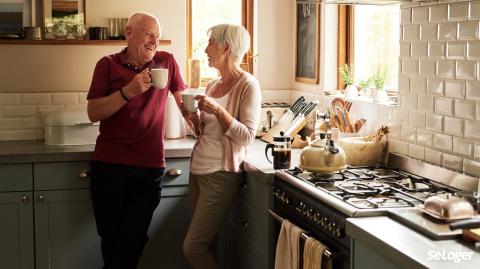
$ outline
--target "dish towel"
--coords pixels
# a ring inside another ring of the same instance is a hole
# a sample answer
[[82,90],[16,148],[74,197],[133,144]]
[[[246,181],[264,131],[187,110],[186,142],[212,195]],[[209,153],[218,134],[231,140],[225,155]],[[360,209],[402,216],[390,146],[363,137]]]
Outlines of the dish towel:
[[277,243],[275,259],[275,269],[299,269],[299,263],[300,255],[299,242],[300,234],[304,231],[300,228],[294,225],[286,219],[283,219]]
[[323,254],[327,247],[312,237],[309,237],[305,243],[303,257],[303,269],[332,269],[331,259],[323,259]]

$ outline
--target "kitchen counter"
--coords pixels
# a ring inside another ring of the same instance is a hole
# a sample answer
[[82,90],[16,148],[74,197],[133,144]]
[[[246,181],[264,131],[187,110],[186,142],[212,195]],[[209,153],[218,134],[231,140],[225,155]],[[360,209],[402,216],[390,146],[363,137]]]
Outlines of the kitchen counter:
[[381,216],[377,217],[353,218],[347,219],[346,233],[362,244],[401,268],[477,268],[480,264],[480,252],[476,250],[470,245],[459,240],[432,240],[426,237],[386,216]]
[[[90,161],[94,149],[94,145],[66,146],[59,146],[45,145],[42,140],[36,140],[34,141],[10,141],[0,142],[0,164],[15,163],[42,162],[75,161]],[[185,139],[171,140],[166,140],[165,149],[166,158],[173,158],[190,157],[191,151],[195,140],[190,138]]]

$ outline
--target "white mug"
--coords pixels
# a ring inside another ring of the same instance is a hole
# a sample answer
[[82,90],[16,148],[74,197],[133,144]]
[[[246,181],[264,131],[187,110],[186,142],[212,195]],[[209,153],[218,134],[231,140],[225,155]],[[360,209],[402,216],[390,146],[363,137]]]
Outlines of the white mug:
[[168,69],[162,68],[155,68],[150,70],[151,74],[152,82],[155,87],[161,89],[165,88],[167,84],[168,80]]
[[195,99],[196,94],[190,93],[184,93],[183,92],[182,97],[183,104],[186,110],[190,112],[194,112],[198,110],[198,100]]

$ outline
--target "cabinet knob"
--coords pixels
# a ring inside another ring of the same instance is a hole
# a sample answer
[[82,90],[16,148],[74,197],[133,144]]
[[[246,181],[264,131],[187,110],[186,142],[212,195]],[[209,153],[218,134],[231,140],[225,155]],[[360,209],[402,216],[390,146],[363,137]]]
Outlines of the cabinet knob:
[[77,172],[77,177],[82,179],[89,178],[90,176],[90,171],[85,169],[81,170]]
[[245,182],[241,182],[240,187],[244,190],[248,189],[247,188],[247,183]]
[[31,199],[27,196],[25,195],[21,197],[22,202],[24,203],[28,203],[30,200]]
[[45,196],[44,195],[40,195],[39,197],[38,195],[38,201],[40,202],[44,202],[45,198]]
[[242,222],[242,226],[245,228],[247,228],[249,223],[248,222],[247,220],[243,220]]
[[166,175],[172,176],[176,176],[184,174],[182,173],[184,172],[180,169],[176,168],[172,168],[166,171]]

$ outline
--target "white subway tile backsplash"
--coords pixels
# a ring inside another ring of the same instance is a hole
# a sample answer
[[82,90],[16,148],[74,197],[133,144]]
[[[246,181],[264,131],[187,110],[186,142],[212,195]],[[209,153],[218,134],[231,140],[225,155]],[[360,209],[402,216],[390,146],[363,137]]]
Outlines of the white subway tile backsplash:
[[19,118],[7,118],[5,119],[0,119],[0,130],[16,130],[21,129],[21,119]]
[[449,135],[439,134],[440,133],[435,133],[434,136],[434,146],[439,149],[447,151],[452,151],[453,138]]
[[463,170],[462,159],[463,158],[453,155],[444,153],[443,155],[442,162],[442,166],[461,172]]
[[389,152],[396,153],[404,155],[407,155],[408,153],[408,144],[405,142],[392,139],[389,139],[388,146],[388,148]]
[[0,140],[33,140],[37,139],[37,132],[34,130],[6,130],[8,131],[4,131],[0,132]]
[[414,41],[419,40],[420,36],[420,26],[411,24],[412,25],[404,25],[403,28],[403,41]]
[[21,120],[23,129],[39,129],[43,127],[43,121],[38,117],[34,117],[36,118],[24,118]]
[[78,104],[78,94],[76,93],[53,93],[53,104],[57,104],[55,105],[61,104],[65,105],[66,104]]
[[422,112],[428,112],[433,113],[434,111],[434,97],[429,95],[418,94],[418,110]]
[[444,117],[444,127],[445,125],[444,132],[445,134],[449,134],[462,137],[464,136],[464,120],[451,117]]
[[421,40],[424,41],[433,41],[437,40],[438,34],[438,25],[436,24],[423,24],[425,25],[421,25]]
[[427,77],[434,77],[436,74],[436,61],[434,60],[419,60],[420,68],[419,70],[420,76]]
[[403,109],[414,110],[416,111],[418,108],[418,96],[416,93],[412,93],[406,94],[408,93],[403,93],[402,95],[401,102],[401,106]]
[[466,96],[468,100],[480,100],[480,81],[467,81],[466,84]]
[[409,120],[409,112],[408,110],[400,109],[394,109],[393,112],[393,118],[394,122],[400,122],[398,123],[408,124]]
[[419,64],[418,60],[402,60],[402,74],[405,75],[410,76],[414,76],[418,75],[419,69]]
[[447,45],[447,58],[450,59],[465,59],[466,53],[466,43],[464,42],[448,42]]
[[467,59],[472,60],[480,60],[480,41],[471,41],[469,42],[468,43],[468,50]]
[[401,42],[400,45],[400,56],[399,54],[400,59],[406,59],[410,58],[410,51],[411,47],[410,42]]
[[474,141],[473,140],[465,139],[454,137],[453,140],[453,151],[456,155],[460,155],[464,157],[471,158],[473,158]]
[[417,142],[420,146],[421,145],[429,147],[433,146],[433,132],[428,131],[419,129],[417,131]]
[[480,177],[480,162],[473,161],[473,160],[463,158],[463,170],[466,174],[477,177]]
[[461,40],[469,40],[478,39],[479,35],[479,21],[469,21],[467,22],[459,22],[458,33],[458,39]]
[[429,78],[428,79],[427,95],[438,96],[443,96],[444,94],[444,81],[443,79]]
[[30,104],[34,105],[41,104],[51,104],[52,99],[52,95],[49,93],[24,93],[26,94],[21,94],[21,103],[24,104]]
[[63,105],[38,105],[37,108],[38,112],[38,116],[39,114],[41,118],[44,118],[47,114],[51,112],[66,107]]
[[88,93],[86,92],[82,93],[79,93],[78,96],[78,103],[81,104],[87,104],[87,97]]
[[427,79],[422,77],[411,77],[410,80],[410,92],[422,93],[426,93],[427,85]]
[[411,57],[414,58],[427,58],[428,56],[428,43],[426,42],[413,42],[411,46]]
[[392,122],[394,123],[390,123],[390,133],[388,134],[389,138],[400,139],[401,137],[401,125],[400,123]]
[[420,7],[416,8],[413,8],[412,11],[412,17],[411,15],[412,23],[415,24],[428,23],[429,21],[429,7]]
[[480,120],[480,101],[476,101],[476,119],[479,120]]
[[7,105],[20,104],[20,94],[16,93],[0,93],[0,105]]
[[464,137],[467,138],[469,138],[480,139],[480,121],[474,121],[466,120],[465,123]]
[[447,60],[438,60],[437,63],[437,76],[445,78],[455,79],[455,61]]
[[407,125],[402,124],[401,127],[401,139],[404,141],[411,143],[415,143],[416,141],[416,129]]
[[476,79],[477,75],[477,63],[474,61],[458,61],[457,63],[456,76],[457,79],[474,80]]
[[409,125],[415,128],[418,128],[425,129],[425,113],[421,112],[410,111],[409,114]]
[[430,21],[431,23],[446,22],[448,19],[448,6],[446,5],[433,5],[435,6],[430,6]]
[[425,156],[425,148],[414,144],[409,144],[408,149],[408,156],[409,156],[416,159],[423,160],[424,160]]
[[400,11],[400,15],[401,25],[410,24],[411,22],[411,20],[412,8],[401,8]]
[[438,29],[438,39],[441,40],[456,40],[457,38],[457,33],[458,23],[456,22],[452,23],[445,23],[439,24]]
[[448,97],[457,98],[461,98],[461,99],[465,98],[465,82],[461,80],[446,80],[445,83],[445,96]]
[[436,114],[444,115],[449,116],[453,116],[454,114],[454,100],[451,98],[439,97],[435,97],[435,110]]
[[473,20],[480,20],[480,1],[472,1],[470,4],[470,19]]
[[429,57],[430,59],[445,58],[446,54],[446,44],[443,42],[429,42]]
[[425,161],[437,165],[441,165],[442,159],[442,153],[438,151],[426,148],[425,151]]
[[404,93],[404,92],[408,93],[409,91],[410,80],[408,76],[402,76],[400,75],[398,79],[398,90],[400,93]]
[[36,107],[31,105],[20,105],[14,106],[8,105],[10,106],[2,106],[2,109],[1,114],[3,118],[10,118],[27,117],[31,117],[36,115]]
[[475,119],[476,115],[476,105],[475,101],[465,100],[456,99],[455,102],[455,117],[459,118],[470,119]]
[[474,152],[475,160],[480,161],[480,141],[475,141],[474,146]]
[[427,113],[426,116],[426,129],[432,131],[439,132],[443,132],[443,116],[434,114],[431,114]]
[[469,3],[467,2],[462,2],[460,3],[451,3],[449,6],[449,21],[463,21],[468,19],[469,13]]

